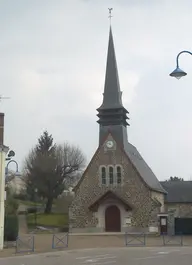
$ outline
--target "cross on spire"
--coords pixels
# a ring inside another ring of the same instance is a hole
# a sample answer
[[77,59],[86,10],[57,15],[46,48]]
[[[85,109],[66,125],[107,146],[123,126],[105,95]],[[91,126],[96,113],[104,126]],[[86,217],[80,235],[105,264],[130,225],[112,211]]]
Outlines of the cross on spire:
[[109,17],[110,23],[111,25],[111,20],[112,16],[111,11],[112,13],[113,8],[108,8],[109,12]]

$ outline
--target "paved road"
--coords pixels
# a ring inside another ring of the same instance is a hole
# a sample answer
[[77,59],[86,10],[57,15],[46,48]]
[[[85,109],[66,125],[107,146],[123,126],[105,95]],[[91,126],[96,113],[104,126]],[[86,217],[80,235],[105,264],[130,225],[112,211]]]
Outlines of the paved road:
[[53,252],[45,254],[23,256],[18,257],[0,258],[0,264],[3,265],[64,265],[109,265],[113,264],[116,265],[165,265],[187,265],[191,264],[192,256],[192,247],[158,247],[154,248],[146,247],[134,247],[136,248],[128,247],[129,248],[123,247],[121,248],[103,248],[91,249],[71,250],[59,252]]

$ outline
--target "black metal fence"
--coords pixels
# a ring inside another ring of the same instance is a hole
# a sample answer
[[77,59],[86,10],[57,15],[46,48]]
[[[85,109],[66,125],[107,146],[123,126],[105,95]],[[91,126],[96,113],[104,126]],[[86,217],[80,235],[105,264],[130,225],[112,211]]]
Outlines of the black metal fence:
[[143,246],[150,245],[157,246],[155,245],[168,246],[183,246],[184,243],[183,236],[182,234],[178,235],[170,234],[163,234],[159,236],[151,236],[150,234],[140,233],[133,233],[125,232],[125,245],[128,246]]
[[55,235],[54,233],[52,240],[52,249],[58,249],[67,248],[68,246],[68,241],[69,237],[68,233],[61,236],[62,235]]
[[126,232],[125,235],[125,245],[128,246],[145,246],[146,244],[146,237],[145,233],[130,233]]
[[[153,236],[148,233],[143,233],[137,232],[135,233],[125,232],[124,237],[125,246],[130,247],[159,246],[176,246],[191,245],[192,243],[192,239],[190,238],[185,237],[184,238],[182,234],[179,235],[165,234]],[[35,235],[30,235],[26,236],[21,236],[17,237],[15,248],[16,248],[16,253],[23,253],[25,252],[30,253],[35,252],[35,249],[36,245],[39,246],[36,243],[36,239]],[[53,234],[51,238],[49,239],[50,241],[50,248],[48,245],[47,248],[52,249],[64,249],[68,248],[69,243],[69,239],[70,233],[63,233],[61,234]]]
[[162,235],[163,241],[163,245],[166,246],[183,246],[183,236],[182,234],[178,235],[179,234],[175,235],[164,234]]
[[34,236],[24,236],[22,237],[17,237],[16,242],[16,253],[23,253],[28,252],[26,253],[31,253],[35,251],[34,238]]

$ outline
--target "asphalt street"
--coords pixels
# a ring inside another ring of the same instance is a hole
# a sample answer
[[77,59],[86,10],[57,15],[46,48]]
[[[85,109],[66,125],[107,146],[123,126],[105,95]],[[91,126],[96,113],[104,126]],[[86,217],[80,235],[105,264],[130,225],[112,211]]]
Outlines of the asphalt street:
[[54,252],[43,254],[36,255],[20,256],[5,258],[0,258],[0,265],[64,265],[105,265],[109,264],[126,265],[176,265],[188,265],[192,263],[192,247],[155,247],[151,248],[147,247],[122,247],[120,248],[100,248],[92,249],[70,250],[66,251]]

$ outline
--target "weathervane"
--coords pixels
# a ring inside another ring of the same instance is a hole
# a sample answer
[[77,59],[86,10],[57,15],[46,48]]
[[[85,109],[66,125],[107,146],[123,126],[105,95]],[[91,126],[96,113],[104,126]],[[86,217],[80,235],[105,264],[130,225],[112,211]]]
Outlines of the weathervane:
[[111,13],[113,9],[114,8],[108,8],[109,12],[109,17],[110,23],[111,25],[111,20],[112,16]]

